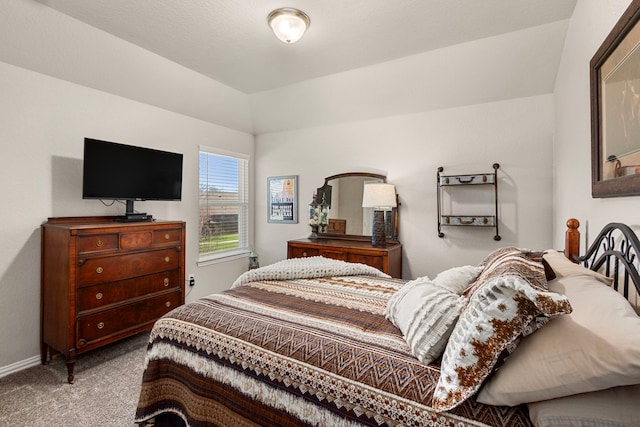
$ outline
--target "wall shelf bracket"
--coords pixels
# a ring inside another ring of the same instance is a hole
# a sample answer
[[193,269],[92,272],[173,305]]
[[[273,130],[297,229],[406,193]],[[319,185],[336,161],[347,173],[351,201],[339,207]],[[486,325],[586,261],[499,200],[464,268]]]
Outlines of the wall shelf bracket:
[[[443,238],[444,234],[441,227],[448,226],[487,227],[493,227],[495,230],[494,240],[498,241],[502,240],[499,234],[498,201],[498,186],[497,171],[500,166],[498,163],[493,163],[493,173],[475,174],[443,175],[444,168],[442,166],[437,169],[437,205],[438,237]],[[493,186],[493,213],[486,215],[463,215],[450,213],[446,214],[443,213],[443,196],[442,192],[446,189],[453,189],[462,186]]]

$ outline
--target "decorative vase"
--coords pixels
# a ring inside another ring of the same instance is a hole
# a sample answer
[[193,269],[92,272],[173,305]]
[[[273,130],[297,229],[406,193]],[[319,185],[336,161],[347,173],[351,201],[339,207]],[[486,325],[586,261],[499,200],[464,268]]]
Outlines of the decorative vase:
[[319,238],[318,237],[318,230],[319,226],[316,224],[310,224],[312,231],[308,238],[313,239]]
[[316,202],[316,194],[314,194],[312,200],[312,201],[309,205],[309,225],[312,229],[312,233],[309,236],[310,239],[314,239],[318,237],[317,233],[319,226],[319,211],[318,206]]
[[317,197],[315,193],[312,200],[312,201],[309,205],[309,224],[312,229],[312,232],[309,238],[314,239],[318,237],[318,231],[323,232],[323,234],[328,223],[328,205],[325,201],[323,194],[322,203],[317,203]]

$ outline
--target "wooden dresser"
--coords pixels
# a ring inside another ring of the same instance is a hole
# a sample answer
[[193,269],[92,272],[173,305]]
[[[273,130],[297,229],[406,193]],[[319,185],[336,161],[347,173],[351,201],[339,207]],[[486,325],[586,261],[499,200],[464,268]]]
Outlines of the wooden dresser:
[[69,383],[74,383],[75,356],[150,328],[159,317],[183,303],[185,296],[185,222],[167,221],[124,223],[116,221],[117,217],[69,217],[65,218],[51,218],[41,226],[41,357],[43,365],[49,362],[53,349],[66,357]]
[[319,238],[315,239],[301,239],[288,241],[287,258],[295,258],[317,256],[323,256],[329,258],[350,262],[367,264],[374,267],[396,278],[402,278],[402,245],[398,243],[390,243],[385,247],[373,247],[369,239],[365,240],[358,240],[327,238]]

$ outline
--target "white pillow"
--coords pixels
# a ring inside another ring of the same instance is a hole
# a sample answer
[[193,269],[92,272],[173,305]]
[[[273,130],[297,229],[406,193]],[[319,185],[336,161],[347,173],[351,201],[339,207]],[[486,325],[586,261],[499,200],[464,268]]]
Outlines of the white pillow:
[[479,275],[483,271],[483,266],[464,265],[466,266],[454,267],[440,273],[434,278],[433,283],[438,286],[442,287],[456,294],[461,295],[468,287]]
[[543,258],[553,270],[557,277],[565,277],[579,275],[590,275],[606,285],[611,285],[613,280],[613,279],[597,272],[589,269],[579,264],[574,263],[564,256],[566,255],[555,250],[550,249],[544,252]]
[[538,332],[523,339],[501,368],[492,376],[480,391],[476,401],[487,404],[511,406],[625,385],[640,384],[640,319],[625,298],[592,275],[578,275],[559,278],[548,283],[551,291],[566,294],[573,308],[573,313],[552,320]]
[[424,277],[407,283],[388,300],[385,316],[401,330],[413,354],[423,363],[429,364],[441,356],[456,321],[464,305],[465,298],[433,284],[428,278]]
[[535,427],[553,427],[557,426],[578,427],[637,427],[640,422],[640,385],[633,385],[576,395],[528,404],[530,418]]

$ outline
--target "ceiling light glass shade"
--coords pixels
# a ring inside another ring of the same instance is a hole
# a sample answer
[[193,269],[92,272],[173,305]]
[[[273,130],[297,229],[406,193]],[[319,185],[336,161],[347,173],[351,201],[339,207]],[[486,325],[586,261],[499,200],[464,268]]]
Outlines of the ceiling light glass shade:
[[310,19],[305,13],[297,9],[291,8],[281,8],[273,11],[268,15],[268,22],[277,38],[283,42],[288,43],[294,43],[302,37],[310,24]]

